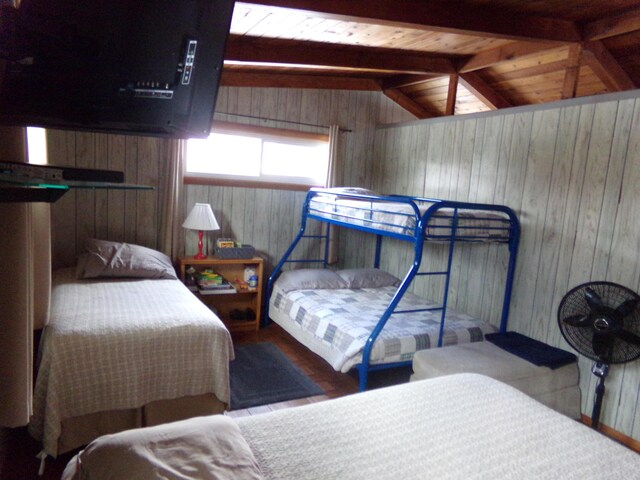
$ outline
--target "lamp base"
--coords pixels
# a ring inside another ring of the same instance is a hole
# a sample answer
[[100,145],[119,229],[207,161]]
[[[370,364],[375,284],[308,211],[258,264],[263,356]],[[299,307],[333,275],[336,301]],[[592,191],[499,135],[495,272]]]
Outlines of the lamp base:
[[202,253],[203,245],[203,235],[204,233],[201,229],[198,233],[199,238],[198,243],[198,252],[194,257],[194,259],[205,259],[208,257]]

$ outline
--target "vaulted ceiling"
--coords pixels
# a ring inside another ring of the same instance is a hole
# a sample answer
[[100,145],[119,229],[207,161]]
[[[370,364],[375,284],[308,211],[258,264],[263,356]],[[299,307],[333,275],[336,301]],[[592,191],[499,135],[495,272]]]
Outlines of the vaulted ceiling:
[[236,2],[225,57],[222,85],[239,86],[336,89],[380,91],[418,118],[471,113],[633,89],[640,85],[640,0],[255,0],[251,3]]

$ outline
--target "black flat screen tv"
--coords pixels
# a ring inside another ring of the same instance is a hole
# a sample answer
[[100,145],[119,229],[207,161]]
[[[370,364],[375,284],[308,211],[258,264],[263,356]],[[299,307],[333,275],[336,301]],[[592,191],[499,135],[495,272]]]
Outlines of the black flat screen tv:
[[17,8],[5,6],[0,12],[0,124],[182,138],[202,138],[209,134],[220,80],[226,39],[228,35],[234,4],[233,0],[23,0]]

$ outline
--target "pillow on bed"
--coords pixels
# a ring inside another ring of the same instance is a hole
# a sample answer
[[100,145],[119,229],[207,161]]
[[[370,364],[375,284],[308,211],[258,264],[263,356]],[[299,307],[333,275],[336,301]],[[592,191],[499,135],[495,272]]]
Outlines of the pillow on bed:
[[346,283],[348,286],[345,288],[375,288],[389,286],[398,286],[400,283],[400,279],[384,271],[374,268],[363,268],[359,269],[350,269],[340,270],[336,272]]
[[175,271],[168,256],[158,251],[139,245],[95,239],[89,239],[85,245],[85,252],[79,256],[76,274],[77,278],[122,277],[168,279],[177,279]]
[[334,271],[325,269],[298,269],[296,270],[286,271],[281,274],[277,281],[277,285],[285,293],[295,290],[310,289],[339,289],[348,288],[346,282],[338,275]]
[[67,469],[75,468],[75,479],[160,479],[175,480],[189,478],[196,478],[204,480],[262,480],[263,476],[259,466],[250,448],[236,423],[230,418],[223,415],[205,416],[151,427],[128,430],[120,433],[102,436],[92,442],[75,457],[75,465],[70,464]]
[[370,195],[376,196],[380,195],[376,192],[365,188],[355,187],[333,187],[335,188],[330,188],[323,191],[335,194],[351,194]]

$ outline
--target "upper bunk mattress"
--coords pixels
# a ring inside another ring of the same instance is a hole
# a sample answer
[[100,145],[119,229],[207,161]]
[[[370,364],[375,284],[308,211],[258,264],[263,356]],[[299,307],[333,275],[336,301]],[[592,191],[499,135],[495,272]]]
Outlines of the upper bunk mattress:
[[[347,372],[362,361],[362,351],[369,336],[385,311],[397,290],[395,286],[349,289],[302,289],[285,292],[276,282],[270,301],[269,310],[271,318],[308,347],[329,362],[336,371]],[[427,312],[397,313],[391,316],[374,344],[371,354],[370,363],[377,364],[409,361],[417,350],[437,347],[442,310]],[[450,345],[484,340],[484,335],[498,330],[493,325],[447,308],[442,345]],[[407,291],[398,305],[398,310],[413,310],[439,307],[435,304]]]
[[[406,235],[413,237],[416,226],[416,217],[422,217],[433,203],[418,203],[416,212],[411,205],[405,202],[374,201],[343,198],[338,195],[319,194],[311,198],[309,206],[310,213],[321,217],[359,226]],[[458,240],[485,242],[508,242],[511,234],[510,221],[506,215],[493,211],[462,209],[457,210],[457,220],[455,232],[453,229],[454,210],[450,208],[443,208],[431,215],[425,229],[425,240],[444,241],[454,237]]]
[[34,397],[34,413],[29,427],[32,434],[43,441],[45,452],[55,457],[62,420],[95,412],[141,407],[151,401],[211,393],[227,404],[230,398],[228,365],[233,356],[231,337],[223,323],[177,279],[132,279],[76,280],[73,268],[54,272],[49,322],[43,334],[40,352],[41,357]]

